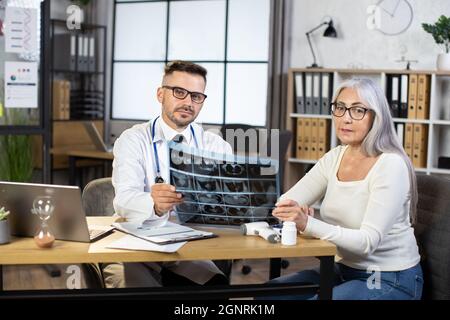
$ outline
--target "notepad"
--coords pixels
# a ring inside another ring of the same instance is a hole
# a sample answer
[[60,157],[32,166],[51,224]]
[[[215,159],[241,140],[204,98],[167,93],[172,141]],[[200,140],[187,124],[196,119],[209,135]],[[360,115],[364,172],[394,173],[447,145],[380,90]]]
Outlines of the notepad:
[[152,242],[141,239],[131,235],[127,234],[121,238],[107,245],[106,248],[118,249],[127,250],[150,251],[162,252],[167,253],[173,253],[178,251],[186,242],[179,242],[172,244],[162,245],[156,244]]
[[129,222],[125,222],[123,223],[113,223],[113,226],[118,230],[132,235],[139,238],[158,244],[167,244],[188,241],[211,238],[218,236],[211,232],[196,230],[189,227],[180,225],[175,223],[169,222],[162,226],[156,226],[148,227],[141,224]]

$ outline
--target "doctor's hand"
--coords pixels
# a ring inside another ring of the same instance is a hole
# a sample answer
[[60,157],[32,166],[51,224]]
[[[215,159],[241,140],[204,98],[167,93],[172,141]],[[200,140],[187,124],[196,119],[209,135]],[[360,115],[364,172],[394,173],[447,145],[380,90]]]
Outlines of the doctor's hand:
[[276,208],[272,211],[272,215],[282,221],[291,221],[295,222],[297,226],[297,230],[301,232],[305,230],[308,219],[308,216],[314,216],[314,209],[309,207],[305,205],[300,206],[296,201],[287,199],[276,203]]
[[159,216],[165,215],[168,211],[172,210],[174,206],[179,204],[183,202],[182,195],[181,193],[177,193],[175,187],[171,185],[167,184],[157,183],[151,186],[151,196],[153,200],[155,213]]

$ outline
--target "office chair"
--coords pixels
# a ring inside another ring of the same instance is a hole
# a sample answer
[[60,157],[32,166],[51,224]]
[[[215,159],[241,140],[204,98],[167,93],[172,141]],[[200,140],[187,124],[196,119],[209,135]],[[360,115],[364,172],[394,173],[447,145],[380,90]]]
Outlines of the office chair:
[[450,300],[450,294],[450,200],[449,196],[450,192],[450,180],[435,176],[421,174],[417,176],[418,194],[417,217],[417,221],[414,227],[421,257],[421,265],[423,270],[424,282],[422,299]]
[[[86,216],[111,216],[114,214],[113,201],[115,194],[112,184],[111,178],[101,178],[90,181],[83,190],[82,197],[82,203]],[[82,268],[86,284],[88,288],[105,288],[105,284],[101,264],[91,263],[82,264]]]

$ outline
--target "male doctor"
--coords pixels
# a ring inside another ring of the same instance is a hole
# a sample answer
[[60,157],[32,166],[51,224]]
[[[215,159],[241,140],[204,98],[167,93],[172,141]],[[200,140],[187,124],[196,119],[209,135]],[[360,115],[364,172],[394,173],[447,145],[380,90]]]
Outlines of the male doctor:
[[[161,86],[157,90],[157,98],[161,105],[161,115],[145,123],[136,125],[124,131],[115,143],[112,180],[115,191],[114,206],[116,214],[134,222],[149,222],[158,225],[167,221],[174,206],[182,202],[182,194],[175,192],[175,187],[169,184],[169,157],[167,143],[172,140],[200,149],[225,154],[232,154],[232,147],[218,135],[203,130],[203,128],[194,122],[202,108],[206,98],[205,91],[207,70],[198,64],[182,61],[175,61],[168,64],[165,68]],[[180,261],[167,263],[114,263],[104,266],[103,271],[107,287],[141,287],[196,284],[203,285],[226,283],[226,278],[212,261]]]

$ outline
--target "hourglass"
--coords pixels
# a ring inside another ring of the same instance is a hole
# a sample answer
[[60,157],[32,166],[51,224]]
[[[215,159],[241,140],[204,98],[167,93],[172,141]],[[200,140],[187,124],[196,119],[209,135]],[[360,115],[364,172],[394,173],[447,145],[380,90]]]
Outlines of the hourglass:
[[53,245],[55,238],[51,233],[49,228],[47,222],[51,217],[54,210],[53,200],[51,196],[37,196],[33,202],[33,206],[32,213],[37,215],[41,221],[40,227],[34,238],[36,245],[41,248],[49,248]]

